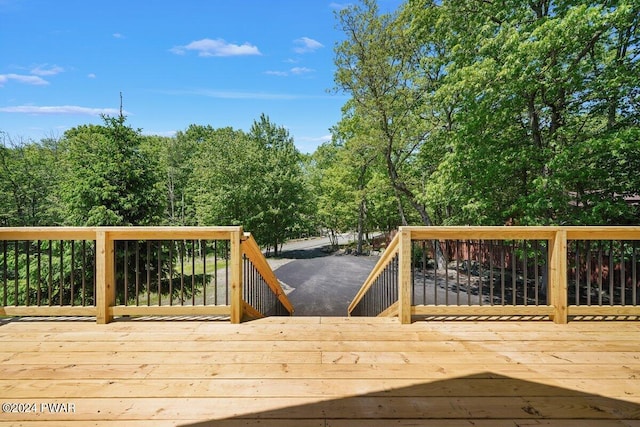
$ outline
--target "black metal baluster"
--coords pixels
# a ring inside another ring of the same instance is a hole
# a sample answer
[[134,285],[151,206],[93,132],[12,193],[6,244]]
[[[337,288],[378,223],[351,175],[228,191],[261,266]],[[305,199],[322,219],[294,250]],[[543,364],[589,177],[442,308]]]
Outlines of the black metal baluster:
[[140,306],[140,268],[140,242],[136,240],[135,255],[135,294],[136,306]]
[[47,254],[49,258],[49,280],[47,286],[47,302],[49,303],[49,307],[53,305],[53,240],[49,240],[49,249]]
[[450,245],[449,240],[445,240],[445,250],[446,252],[445,259],[445,305],[448,306],[449,304],[449,280],[448,261],[448,257],[450,248],[449,245]]
[[456,305],[460,306],[460,241],[456,239]]
[[151,292],[150,294],[151,286],[151,241],[147,240],[146,243],[146,260],[145,264],[146,268],[146,286],[147,302],[147,306],[151,306]]
[[510,258],[512,274],[512,305],[515,306],[517,305],[517,266],[516,247],[516,243],[512,241],[511,248],[511,256]]
[[525,240],[522,241],[523,261],[523,273],[524,291],[523,289],[524,295],[524,306],[527,306],[529,297],[528,288],[528,242]]
[[217,307],[218,303],[218,264],[217,266],[218,260],[218,241],[214,239],[214,295],[214,303]]
[[586,263],[586,281],[587,305],[591,307],[591,275],[592,257],[591,244],[591,240],[587,240],[585,243]]
[[14,305],[17,306],[19,305],[19,272],[18,268],[19,260],[19,241],[14,241]]
[[467,284],[466,288],[467,294],[467,305],[470,306],[471,304],[471,265],[472,261],[471,250],[471,241],[467,239],[466,243],[467,251],[467,264],[466,262],[467,270]]
[[36,246],[37,254],[37,282],[36,280],[37,288],[36,296],[37,302],[37,306],[41,306],[41,271],[42,267],[41,262],[41,240],[37,240]]
[[73,306],[74,304],[75,288],[74,290],[75,284],[75,241],[72,239],[71,243],[70,276],[70,296],[69,305]]
[[162,266],[161,255],[162,251],[163,241],[159,240],[157,242],[157,282],[158,302],[158,306],[162,306],[162,298],[161,300],[162,292]]
[[494,251],[495,241],[490,239],[489,244],[489,293],[490,305],[493,306],[495,305],[494,296]]
[[3,240],[3,298],[2,296],[3,307],[7,306],[8,298],[8,241]]
[[180,267],[181,271],[180,278],[180,305],[184,305],[184,289],[185,285],[184,274],[184,266],[185,258],[184,260],[185,250],[185,244],[184,240],[181,240],[180,245]]
[[128,277],[129,279],[128,258],[129,255],[128,250],[128,245],[129,241],[125,240],[123,243],[124,247],[123,249],[124,253],[123,265],[124,287],[123,293],[124,297],[123,305],[128,307],[129,303],[129,295],[128,290],[129,284]]
[[609,283],[610,301],[610,305],[613,306],[614,304],[614,289],[615,285],[614,280],[614,264],[613,245],[613,241],[610,241],[609,248]]
[[625,245],[625,241],[620,241],[620,275],[621,299],[620,304],[625,307],[626,304],[626,268]]
[[206,295],[207,285],[208,284],[206,270],[207,272],[206,265],[206,241],[200,241],[200,247],[202,252],[203,264],[203,305],[207,305],[207,299]]
[[633,304],[635,307],[638,303],[638,297],[637,290],[638,286],[637,269],[637,240],[633,241],[632,264],[632,294]]
[[501,243],[501,262],[500,260],[501,266],[501,305],[504,306],[506,305],[506,282],[505,278],[506,272],[506,260],[505,247],[505,243],[503,240]]
[[93,241],[93,252],[94,256],[93,263],[93,279],[92,283],[93,291],[93,296],[92,305],[94,306],[96,305],[97,283],[97,272],[96,268],[97,262],[96,263],[97,255],[97,241]]
[[82,252],[81,281],[82,292],[81,297],[81,305],[86,307],[86,266],[87,262],[86,253],[86,240],[82,240]]
[[196,257],[195,250],[195,240],[191,240],[191,269],[192,273],[191,278],[191,287],[192,301],[192,305],[196,306],[195,299],[195,293],[196,288],[195,275],[195,261]]
[[173,275],[174,271],[173,254],[173,247],[176,241],[172,240],[170,241],[169,242],[169,270],[168,274],[169,278],[169,305],[172,306],[173,304]]
[[58,285],[58,301],[60,306],[62,306],[62,299],[64,279],[64,241],[60,239],[59,244],[60,243],[58,256],[59,256]]
[[539,240],[535,240],[534,243],[534,287],[535,305],[538,306],[539,304],[539,250],[540,244]]
[[230,247],[230,241],[225,241],[226,246],[225,250],[226,262],[225,274],[226,276],[225,297],[226,305],[229,305],[229,264],[230,250],[229,245]]
[[26,271],[26,304],[24,305],[29,306],[30,304],[30,241],[26,241],[25,243],[26,263],[26,267],[25,265]]
[[478,272],[479,276],[478,283],[479,283],[478,287],[479,305],[482,306],[483,304],[483,269],[484,255],[483,251],[482,240],[478,240]]
[[[426,291],[427,287],[426,283],[427,271],[427,254],[426,241],[421,242],[422,257],[421,255],[422,271],[422,304],[426,304]],[[412,280],[412,288],[416,287],[415,284]],[[416,290],[412,289],[412,296]],[[434,303],[437,305],[437,302]],[[413,265],[412,270],[413,272]]]
[[598,296],[598,305],[601,306],[603,305],[603,283],[604,279],[603,264],[603,242],[599,240],[598,247],[598,264],[599,268],[598,283],[598,287],[599,291]]

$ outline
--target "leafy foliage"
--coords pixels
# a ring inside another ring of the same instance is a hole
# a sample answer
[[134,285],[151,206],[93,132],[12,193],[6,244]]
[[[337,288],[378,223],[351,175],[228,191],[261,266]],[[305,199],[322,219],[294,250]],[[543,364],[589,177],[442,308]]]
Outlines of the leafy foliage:
[[379,15],[374,1],[366,0],[344,11],[338,17],[347,40],[336,48],[337,85],[353,97],[345,106],[345,118],[356,116],[370,125],[353,137],[373,136],[371,145],[385,153],[389,181],[401,203],[403,195],[425,223],[456,224],[550,224],[555,223],[600,224],[638,223],[638,205],[624,201],[638,195],[640,187],[632,172],[637,158],[640,90],[638,83],[640,44],[640,5],[632,1],[616,1],[605,4],[581,1],[487,2],[476,0],[446,1],[408,0],[396,15]]
[[140,132],[126,126],[124,117],[115,118],[103,117],[104,125],[83,125],[66,132],[64,137],[66,174],[61,190],[63,200],[67,207],[69,225],[150,225],[159,223],[164,209],[158,165],[140,149],[141,139]]
[[101,125],[82,125],[66,132],[61,140],[17,141],[2,133],[0,152],[0,226],[71,225],[244,225],[262,244],[276,249],[287,239],[319,228],[336,232],[357,230],[360,238],[370,230],[393,228],[401,224],[637,224],[640,219],[638,170],[640,166],[640,5],[634,0],[595,2],[580,0],[491,1],[471,0],[408,0],[394,13],[381,15],[375,0],[360,0],[336,13],[336,23],[345,36],[335,49],[335,89],[349,95],[340,120],[332,129],[333,139],[307,158],[299,153],[288,131],[262,115],[247,132],[194,124],[172,137],[145,136],[128,125],[124,117],[104,117]]
[[59,202],[56,192],[56,187],[60,181],[60,169],[57,164],[59,159],[58,141],[51,139],[46,139],[40,144],[30,142],[14,141],[7,135],[0,132],[1,143],[0,152],[0,226],[32,226],[57,224],[59,220]]

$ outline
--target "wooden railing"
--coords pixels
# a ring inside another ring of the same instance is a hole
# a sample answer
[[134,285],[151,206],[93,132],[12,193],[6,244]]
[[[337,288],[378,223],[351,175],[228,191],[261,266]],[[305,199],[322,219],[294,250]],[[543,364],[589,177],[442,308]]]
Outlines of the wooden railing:
[[[0,316],[95,316],[98,323],[108,323],[116,316],[213,316],[228,317],[232,323],[239,323],[244,318],[254,318],[270,314],[291,314],[293,309],[254,239],[240,227],[108,227],[84,228],[45,227],[41,228],[0,228]],[[254,307],[243,295],[244,288],[263,296],[264,301],[273,292],[274,300],[284,308],[263,313],[258,310],[269,306]],[[251,277],[244,277],[245,263],[252,265]]]
[[292,315],[295,310],[288,299],[279,282],[263,255],[257,243],[251,234],[246,233],[242,244],[242,248],[244,261],[243,288],[245,304],[244,307],[246,317],[256,318],[274,315]]
[[[640,316],[640,227],[402,227],[350,305],[348,315],[398,316],[402,323],[410,323],[413,316],[534,316],[547,317],[558,323],[566,323],[570,316]],[[396,270],[397,300],[384,306],[366,301],[381,276],[396,256],[398,264]],[[378,307],[372,312],[366,312],[365,307]]]
[[400,234],[397,234],[387,247],[374,268],[354,298],[348,309],[349,316],[393,316],[397,315],[399,282],[399,264]]

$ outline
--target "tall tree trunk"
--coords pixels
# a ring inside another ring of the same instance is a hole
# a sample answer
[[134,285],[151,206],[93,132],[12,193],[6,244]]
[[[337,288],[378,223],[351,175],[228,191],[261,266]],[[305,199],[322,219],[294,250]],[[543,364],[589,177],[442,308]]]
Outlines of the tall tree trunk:
[[[390,150],[388,150],[386,157],[390,180],[398,198],[399,206],[401,206],[400,195],[404,194],[413,208],[418,212],[425,226],[432,226],[433,224],[427,211],[426,210],[425,206],[418,202],[414,194],[399,177],[394,163],[392,159]],[[438,241],[431,241],[430,243],[434,256],[434,260],[436,265],[436,269],[446,268],[446,260]],[[406,219],[403,214],[403,225],[406,225]]]
[[398,204],[398,210],[400,217],[402,226],[403,225],[404,226],[408,225],[408,222],[405,215],[404,209],[400,195],[397,189],[394,186],[394,191],[396,195],[396,199]]
[[364,197],[360,202],[358,219],[357,232],[357,241],[356,254],[361,255],[363,252],[363,244],[364,228],[364,224],[366,212],[366,207]]
[[363,239],[366,215],[366,197],[364,196],[365,180],[367,168],[367,165],[363,165],[360,169],[359,181],[358,185],[358,189],[360,193],[360,199],[358,219],[357,234],[357,242],[356,253],[360,256],[363,252]]

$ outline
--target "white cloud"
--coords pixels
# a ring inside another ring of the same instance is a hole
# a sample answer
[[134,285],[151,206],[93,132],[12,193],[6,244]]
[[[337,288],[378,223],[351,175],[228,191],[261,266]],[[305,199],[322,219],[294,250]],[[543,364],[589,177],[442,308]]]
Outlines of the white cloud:
[[92,73],[90,73],[86,76],[91,79],[95,79],[97,77],[96,74]]
[[294,67],[287,71],[280,71],[270,70],[265,72],[265,74],[277,76],[282,77],[286,77],[290,75],[300,75],[315,72],[315,71],[316,70],[305,67]]
[[309,68],[303,67],[295,67],[290,70],[290,72],[293,74],[297,75],[310,73],[316,71],[314,70]]
[[[0,108],[0,112],[10,113],[33,114],[44,114],[73,115],[86,115],[97,116],[102,114],[109,115],[119,115],[120,111],[114,108],[92,108],[77,106],[14,106],[12,107],[4,107]],[[125,114],[129,113],[123,112]]]
[[50,83],[38,76],[29,75],[9,74],[0,74],[0,88],[6,83],[10,81],[17,81],[15,82],[31,85],[47,85]]
[[331,141],[332,137],[331,133],[326,135],[318,137],[312,137],[306,136],[298,137],[297,140],[301,142],[322,143],[326,142]]
[[297,46],[293,50],[295,52],[300,54],[312,52],[325,46],[321,44],[321,43],[313,39],[307,37],[303,37],[298,39],[294,40],[294,44]]
[[37,66],[31,70],[31,75],[42,76],[48,76],[55,75],[61,73],[65,71],[62,67],[55,65],[50,66],[47,64],[43,64]]
[[183,55],[190,51],[194,51],[198,53],[198,56],[205,57],[245,56],[248,55],[262,55],[256,46],[246,43],[241,45],[230,43],[228,43],[222,39],[218,39],[214,40],[205,38],[200,40],[194,41],[184,46],[177,46],[169,50],[173,53]]
[[123,34],[119,33],[115,32],[117,33],[113,33],[112,36],[117,39],[123,39],[126,37]]

